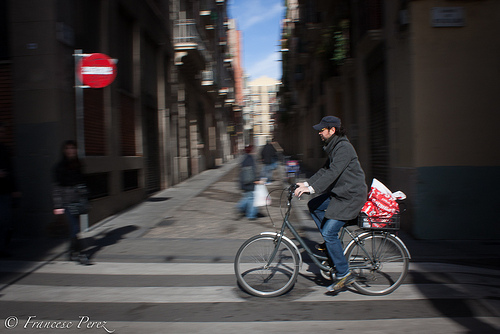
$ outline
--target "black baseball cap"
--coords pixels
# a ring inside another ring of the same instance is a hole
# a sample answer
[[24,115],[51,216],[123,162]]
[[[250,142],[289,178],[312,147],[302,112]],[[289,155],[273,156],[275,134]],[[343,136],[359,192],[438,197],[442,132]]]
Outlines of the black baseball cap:
[[313,126],[314,129],[318,131],[322,130],[324,128],[340,127],[341,125],[341,121],[338,117],[332,116],[326,116],[324,117],[323,117],[320,123]]

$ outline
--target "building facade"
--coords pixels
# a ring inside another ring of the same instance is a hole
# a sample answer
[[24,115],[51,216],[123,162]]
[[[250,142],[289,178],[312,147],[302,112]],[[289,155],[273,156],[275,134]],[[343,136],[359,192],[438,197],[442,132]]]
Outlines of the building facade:
[[[497,92],[500,86],[496,76],[498,64],[496,55],[500,42],[491,36],[500,31],[498,16],[500,3],[496,1],[445,1],[441,0],[405,1],[366,0],[360,1],[343,1],[289,0],[287,4],[287,16],[283,23],[283,84],[277,136],[288,154],[303,154],[302,164],[312,170],[318,168],[324,160],[317,135],[310,127],[327,114],[340,116],[357,150],[369,184],[373,178],[379,179],[393,191],[402,190],[408,197],[402,228],[423,239],[499,239],[500,230],[493,211],[498,197],[496,193],[500,180],[494,176],[500,171],[500,156],[492,150],[492,144],[500,139],[494,127],[500,119],[496,111],[500,106]],[[292,131],[296,136],[285,136]]]
[[260,146],[265,145],[267,141],[273,139],[274,127],[274,117],[278,108],[277,94],[279,90],[280,82],[274,79],[265,76],[248,82],[247,94],[249,94],[248,99],[249,114],[251,117],[251,126],[253,129],[253,145]]
[[231,67],[234,79],[234,83],[233,87],[234,93],[232,100],[228,100],[233,104],[234,120],[230,125],[228,131],[233,139],[234,146],[233,149],[236,152],[240,152],[244,148],[243,129],[243,108],[244,104],[243,97],[243,80],[244,72],[242,62],[242,49],[241,32],[237,27],[237,23],[236,19],[228,19],[228,54],[226,58]]
[[[67,139],[79,139],[85,166],[85,174],[91,194],[92,209],[87,219],[91,225],[140,201],[151,194],[176,184],[208,168],[214,168],[232,158],[235,152],[228,126],[234,121],[234,78],[227,46],[228,21],[225,0],[118,0],[102,1],[86,0],[64,1],[1,0],[2,18],[0,54],[0,81],[2,85],[0,118],[8,124],[10,143],[14,150],[20,189],[23,194],[18,211],[17,228],[21,233],[40,234],[53,218],[51,196],[52,183],[51,168],[60,159],[62,142]],[[108,87],[96,89],[88,88],[81,90],[83,118],[77,119],[76,112],[79,92],[75,74],[78,53],[104,53],[117,60],[117,77]],[[84,129],[79,137],[77,129]]]

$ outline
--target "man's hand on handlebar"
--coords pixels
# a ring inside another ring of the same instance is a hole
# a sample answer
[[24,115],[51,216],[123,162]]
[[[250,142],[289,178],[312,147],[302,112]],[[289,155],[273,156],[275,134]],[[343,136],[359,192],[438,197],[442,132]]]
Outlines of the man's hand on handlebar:
[[308,187],[303,183],[297,183],[297,187],[298,186],[295,190],[294,194],[298,197],[300,198],[302,194],[310,192]]

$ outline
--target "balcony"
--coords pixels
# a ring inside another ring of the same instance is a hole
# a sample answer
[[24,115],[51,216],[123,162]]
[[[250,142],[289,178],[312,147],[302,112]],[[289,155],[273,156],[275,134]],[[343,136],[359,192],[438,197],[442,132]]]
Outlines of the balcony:
[[210,61],[210,56],[202,39],[197,29],[196,21],[192,19],[184,19],[182,20],[177,20],[174,29],[174,39],[175,61],[175,65],[188,65],[198,71],[205,69],[205,63]]
[[205,27],[208,25],[212,25],[213,18],[214,17],[212,16],[217,14],[213,13],[214,7],[215,5],[213,0],[201,0],[200,3],[200,10],[199,14],[201,18],[202,23]]
[[225,54],[223,58],[223,62],[226,67],[230,67],[233,66],[233,60],[234,60],[233,56],[229,54]]
[[202,71],[201,75],[202,79],[202,86],[213,86],[214,84],[214,74],[213,70],[204,70],[206,71]]

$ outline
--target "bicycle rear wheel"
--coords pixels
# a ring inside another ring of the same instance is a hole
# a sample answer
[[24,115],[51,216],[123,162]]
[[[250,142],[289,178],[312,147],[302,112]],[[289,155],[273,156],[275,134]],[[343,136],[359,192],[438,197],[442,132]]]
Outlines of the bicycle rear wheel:
[[408,271],[409,265],[409,256],[403,244],[396,238],[391,235],[387,235],[375,232],[371,232],[363,236],[361,236],[358,243],[352,243],[346,251],[346,258],[348,259],[351,272],[357,278],[353,285],[356,290],[363,294],[370,295],[385,295],[390,293],[397,289],[402,283]]
[[253,295],[263,297],[272,297],[280,295],[291,289],[295,283],[299,272],[299,258],[294,246],[289,241],[282,239],[273,261],[267,266],[268,262],[276,247],[277,243],[274,236],[258,235],[246,240],[238,251],[234,262],[236,277],[241,287],[247,292]]

